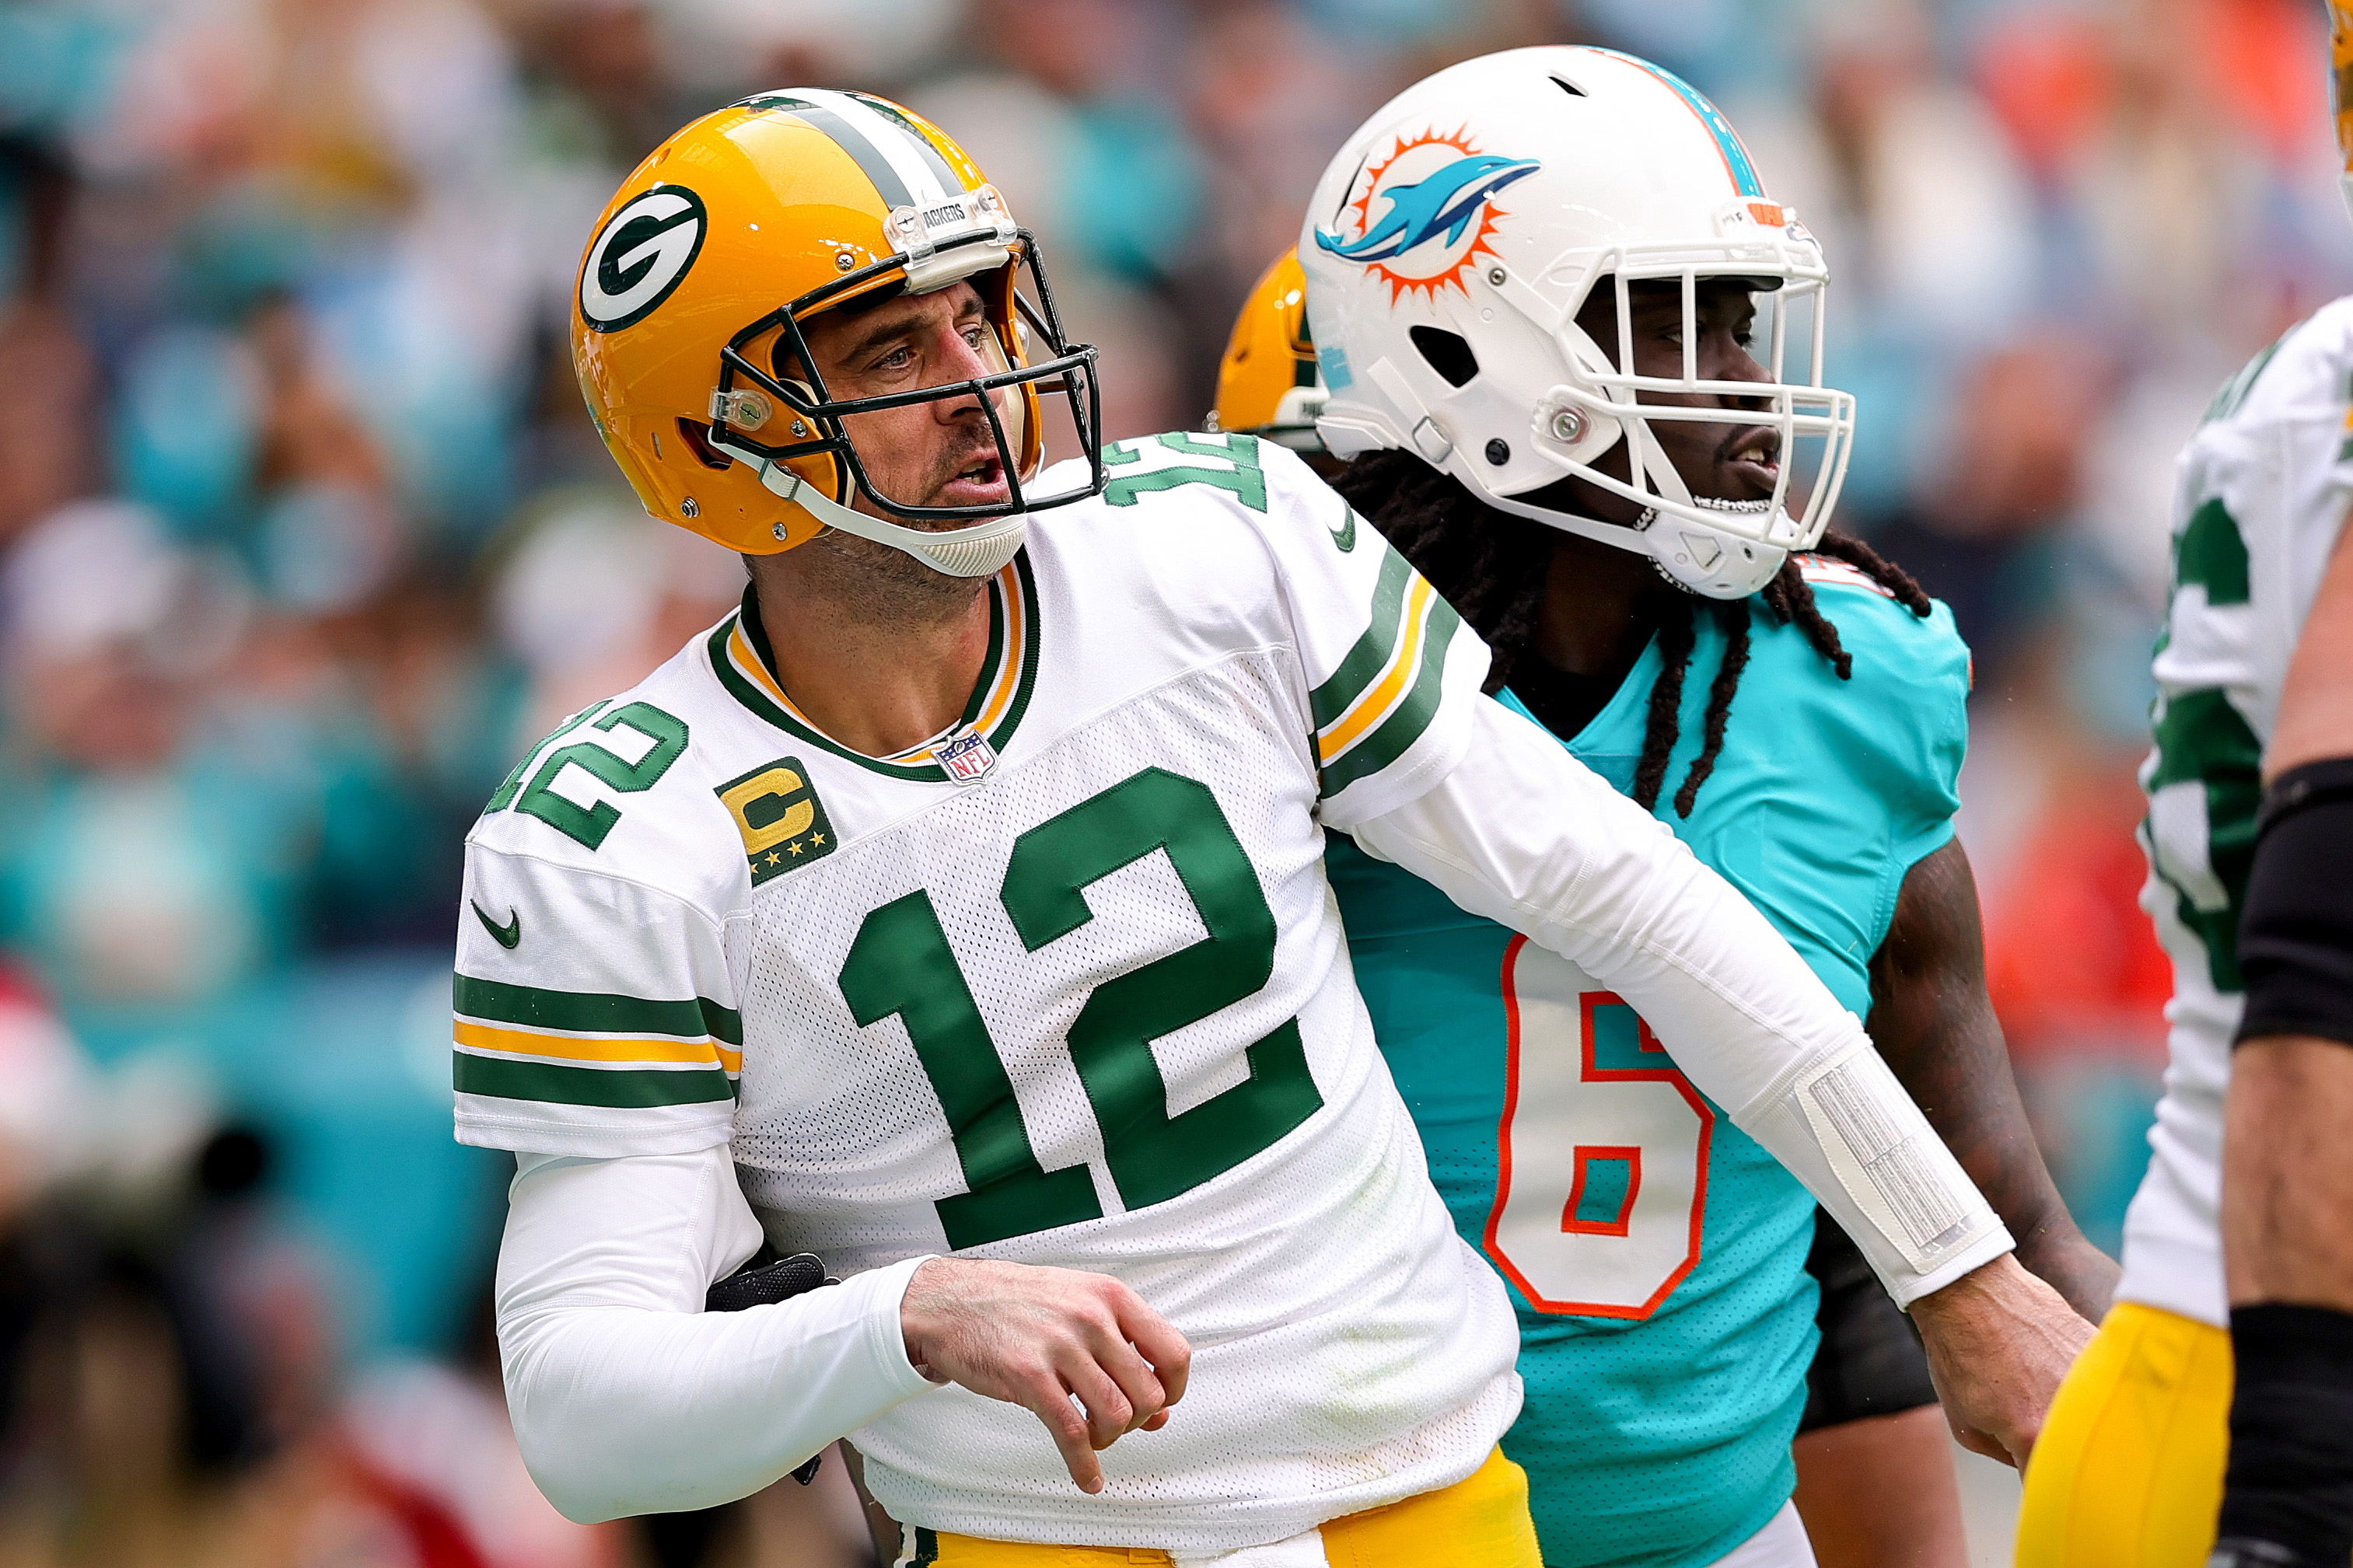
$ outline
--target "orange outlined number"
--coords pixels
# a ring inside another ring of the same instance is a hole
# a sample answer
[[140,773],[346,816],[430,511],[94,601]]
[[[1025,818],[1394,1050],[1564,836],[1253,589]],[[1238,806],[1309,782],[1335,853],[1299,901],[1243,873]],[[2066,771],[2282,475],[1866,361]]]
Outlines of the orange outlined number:
[[[1567,1234],[1625,1237],[1630,1234],[1631,1216],[1641,1182],[1641,1150],[1640,1146],[1576,1145],[1573,1153],[1573,1176],[1569,1196],[1563,1209],[1560,1229]],[[1624,1170],[1623,1178],[1616,1178],[1613,1167]]]
[[1642,1320],[1651,1315],[1699,1261],[1714,1111],[1670,1061],[1662,1047],[1630,1006],[1560,956],[1515,936],[1505,951],[1501,972],[1508,1029],[1506,1099],[1498,1131],[1500,1177],[1483,1239],[1489,1257],[1537,1310],[1551,1313]]

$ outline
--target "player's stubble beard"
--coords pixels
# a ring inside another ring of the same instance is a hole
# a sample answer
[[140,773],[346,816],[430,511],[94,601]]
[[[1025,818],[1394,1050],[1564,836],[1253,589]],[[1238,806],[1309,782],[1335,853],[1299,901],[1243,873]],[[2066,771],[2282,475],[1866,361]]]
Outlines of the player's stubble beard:
[[[800,577],[798,601],[845,628],[949,625],[965,613],[991,579],[953,576],[901,548],[828,526],[795,552],[795,574]],[[981,435],[984,426],[967,429],[955,448],[934,458],[918,491],[924,504],[937,504],[945,486],[975,459],[997,455],[995,437]],[[928,532],[951,533],[974,522],[926,521],[901,517],[892,521]],[[1008,417],[1010,443],[1018,450],[1023,429],[1018,404],[998,410]],[[756,586],[765,570],[761,563],[779,557],[747,555],[744,558]]]
[[946,623],[965,612],[975,597],[986,590],[989,579],[950,576],[897,547],[828,527],[803,547],[807,553],[808,584],[834,614],[853,624],[874,626]]
[[[959,577],[942,573],[923,560],[897,547],[828,526],[810,541],[812,582],[847,619],[872,625],[945,623],[965,613],[989,579]],[[973,429],[951,450],[935,458],[920,491],[925,504],[938,504],[942,489],[974,460],[997,456],[996,441]],[[894,521],[927,532],[950,533],[975,524],[967,521],[931,521],[902,518]],[[1018,424],[1012,440],[1018,446]]]

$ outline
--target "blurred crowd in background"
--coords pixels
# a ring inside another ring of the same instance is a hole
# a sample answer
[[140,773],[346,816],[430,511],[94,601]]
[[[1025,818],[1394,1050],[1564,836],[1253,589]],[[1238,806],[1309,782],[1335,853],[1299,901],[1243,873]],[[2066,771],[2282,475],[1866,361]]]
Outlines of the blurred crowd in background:
[[788,82],[872,88],[924,110],[961,139],[1044,241],[1066,323],[1102,348],[1108,437],[1199,424],[1230,317],[1345,133],[1395,89],[1457,58],[1525,43],[1600,41],[1659,60],[1716,99],[1832,258],[1831,380],[1861,396],[1861,435],[1840,518],[1953,604],[1977,659],[1963,831],[1984,893],[1992,984],[2051,1159],[2088,1231],[2113,1247],[2155,1093],[2169,975],[2135,904],[2147,655],[2163,608],[2172,456],[2219,382],[2288,324],[2353,282],[2326,113],[2321,8],[2295,0],[61,0],[0,5],[0,1563],[522,1568],[862,1561],[858,1513],[838,1463],[721,1518],[584,1531],[537,1500],[505,1430],[487,1300],[507,1161],[449,1142],[447,970],[464,832],[516,754],[563,713],[631,682],[729,605],[743,579],[732,556],[639,514],[585,419],[565,348],[568,294],[588,226],[626,170],[680,122],[750,91]]

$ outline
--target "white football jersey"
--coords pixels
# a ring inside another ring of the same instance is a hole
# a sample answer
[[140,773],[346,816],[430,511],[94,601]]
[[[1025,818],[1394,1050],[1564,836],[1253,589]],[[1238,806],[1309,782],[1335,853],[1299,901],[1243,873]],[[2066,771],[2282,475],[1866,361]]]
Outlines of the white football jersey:
[[2153,1160],[2127,1214],[2119,1297],[2226,1327],[2228,1317],[2218,1222],[2224,1100],[2232,1041],[2244,1007],[2234,939],[2254,844],[2263,752],[2272,734],[2283,679],[2353,494],[2353,297],[2333,302],[2291,331],[2223,387],[2179,458],[2173,542],[2174,583],[2166,631],[2156,655],[2155,748],[2141,771],[2149,807],[2139,836],[2152,868],[2141,898],[2174,964],[2168,1068],[2150,1140]]
[[576,716],[520,764],[470,836],[455,988],[459,1137],[495,1148],[601,1157],[731,1146],[744,1192],[778,1249],[815,1251],[842,1275],[933,1252],[1108,1272],[1131,1284],[1194,1345],[1191,1387],[1165,1431],[1133,1434],[1103,1455],[1106,1490],[1081,1495],[1032,1415],[952,1386],[920,1395],[855,1434],[874,1493],[904,1521],[990,1538],[1218,1551],[1270,1540],[1468,1476],[1517,1413],[1516,1330],[1499,1282],[1456,1237],[1373,1038],[1323,868],[1323,826],[1345,827],[1416,798],[1463,755],[1487,653],[1440,597],[1292,453],[1243,437],[1157,437],[1113,447],[1105,495],[1034,517],[1024,553],[990,583],[991,653],[962,721],[921,748],[884,760],[850,753],[800,716],[777,679],[752,601],[630,691]]

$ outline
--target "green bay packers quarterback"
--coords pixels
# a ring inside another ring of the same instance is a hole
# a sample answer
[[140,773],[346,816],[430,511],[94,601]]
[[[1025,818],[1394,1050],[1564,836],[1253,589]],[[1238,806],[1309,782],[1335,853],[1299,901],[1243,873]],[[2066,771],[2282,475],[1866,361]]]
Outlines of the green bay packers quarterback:
[[[1167,435],[1095,447],[1093,351],[1065,339],[1034,241],[954,141],[902,108],[861,93],[789,89],[744,100],[686,126],[630,174],[598,223],[579,270],[573,345],[588,409],[648,510],[747,556],[744,604],[635,688],[581,712],[522,759],[470,836],[454,982],[458,1136],[519,1157],[499,1267],[498,1325],[517,1436],[540,1486],[576,1520],[697,1508],[750,1494],[849,1435],[913,1563],[1536,1564],[1524,1477],[1496,1448],[1520,1405],[1513,1314],[1495,1276],[1456,1237],[1372,1036],[1322,864],[1327,826],[1579,965],[1674,1038],[1688,1077],[1820,1195],[1930,1333],[1988,1347],[1956,1395],[1979,1427],[2016,1432],[2004,1332],[2043,1308],[2004,1230],[1835,1001],[1760,917],[1651,820],[1481,689],[1487,650],[1419,577],[1287,449],[1245,437]],[[707,1292],[766,1250],[815,1253],[843,1282],[737,1311],[704,1311]],[[1082,456],[1046,468],[1050,421]]]

